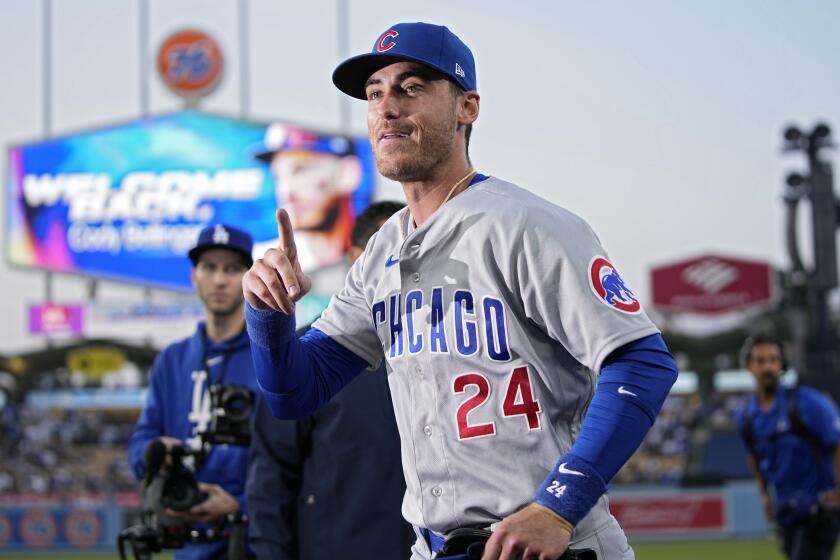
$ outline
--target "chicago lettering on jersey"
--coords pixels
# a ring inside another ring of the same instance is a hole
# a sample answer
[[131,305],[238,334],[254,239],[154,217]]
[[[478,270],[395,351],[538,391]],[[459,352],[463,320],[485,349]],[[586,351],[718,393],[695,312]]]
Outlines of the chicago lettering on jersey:
[[[455,354],[463,356],[473,356],[480,352],[493,361],[504,362],[511,360],[506,327],[506,311],[502,300],[490,296],[478,297],[471,291],[464,289],[456,290],[445,300],[443,287],[434,287],[431,291],[413,290],[405,294],[395,294],[374,303],[371,310],[373,323],[382,340],[388,359],[397,359],[407,354],[414,355],[424,352],[435,354]],[[447,319],[446,310],[451,304],[452,312]]]

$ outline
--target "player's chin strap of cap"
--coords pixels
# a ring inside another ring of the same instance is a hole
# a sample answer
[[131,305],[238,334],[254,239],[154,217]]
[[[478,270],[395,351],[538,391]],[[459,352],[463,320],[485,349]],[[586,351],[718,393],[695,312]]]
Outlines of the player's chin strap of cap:
[[561,457],[536,494],[535,501],[540,504],[551,509],[574,526],[588,513],[598,500],[606,491],[606,485],[600,474],[587,461],[568,453]]

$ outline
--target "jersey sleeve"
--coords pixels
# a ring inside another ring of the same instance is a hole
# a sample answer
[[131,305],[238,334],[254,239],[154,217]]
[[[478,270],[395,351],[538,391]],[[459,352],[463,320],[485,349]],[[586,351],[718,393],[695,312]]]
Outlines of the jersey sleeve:
[[584,220],[564,210],[555,207],[551,209],[531,211],[520,222],[521,249],[516,262],[516,284],[526,316],[540,327],[553,339],[561,343],[576,360],[597,373],[610,353],[628,343],[660,332],[643,311],[638,297],[624,281],[595,234]]
[[832,448],[840,442],[840,415],[834,403],[819,391],[805,387],[799,389],[799,413],[802,421],[810,432],[815,435],[826,448]]
[[375,239],[376,233],[368,243],[367,250],[356,261],[349,271],[344,286],[340,292],[333,296],[328,306],[319,319],[313,323],[313,327],[323,332],[335,341],[366,361],[372,366],[377,367],[382,358],[382,345],[373,325],[373,321],[370,312],[370,303],[366,297],[365,276],[364,267],[369,250]]

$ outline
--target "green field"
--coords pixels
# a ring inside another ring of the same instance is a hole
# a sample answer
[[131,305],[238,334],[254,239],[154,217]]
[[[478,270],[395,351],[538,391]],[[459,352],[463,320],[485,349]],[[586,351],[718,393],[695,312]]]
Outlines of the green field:
[[703,541],[656,543],[637,543],[633,544],[636,554],[636,558],[640,560],[784,560],[776,541],[769,539],[751,540]]
[[[746,539],[742,540],[714,541],[689,541],[662,543],[633,543],[637,560],[784,560],[775,541],[768,539]],[[3,560],[32,560],[39,559],[62,560],[101,560],[118,558],[118,553],[68,553],[64,554],[48,553],[2,553]],[[153,556],[157,560],[171,560],[171,555],[162,554]],[[836,552],[833,560],[840,560],[840,552]]]

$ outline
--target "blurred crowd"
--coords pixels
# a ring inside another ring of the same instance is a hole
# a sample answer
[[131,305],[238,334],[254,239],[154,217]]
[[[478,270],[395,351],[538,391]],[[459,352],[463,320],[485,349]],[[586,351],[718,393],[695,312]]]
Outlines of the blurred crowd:
[[[132,491],[139,488],[126,460],[126,447],[136,419],[135,414],[98,411],[47,411],[20,405],[6,407],[0,411],[0,493],[15,492],[49,493],[54,492],[105,492]],[[713,394],[704,398],[698,393],[672,395],[667,398],[656,421],[639,449],[616,476],[614,484],[681,483],[690,467],[691,458],[712,432],[733,432],[735,428],[735,413],[747,397],[746,393]]]
[[37,410],[21,405],[4,407],[0,413],[0,493],[17,492],[49,493],[56,492],[110,492],[137,489],[137,484],[126,460],[126,445],[134,426],[134,415],[108,413],[101,411],[53,411]]
[[[704,397],[698,392],[686,394],[672,394],[667,398],[657,419],[641,446],[619,472],[614,480],[617,484],[628,483],[638,484],[653,483],[659,484],[666,483],[677,484],[685,482],[691,475],[702,479],[706,453],[716,451],[707,445],[713,434],[725,434],[731,438],[738,439],[736,423],[737,412],[748,397],[746,392],[712,393]],[[744,456],[736,455],[722,460],[734,462],[733,470],[737,470],[745,460]]]

